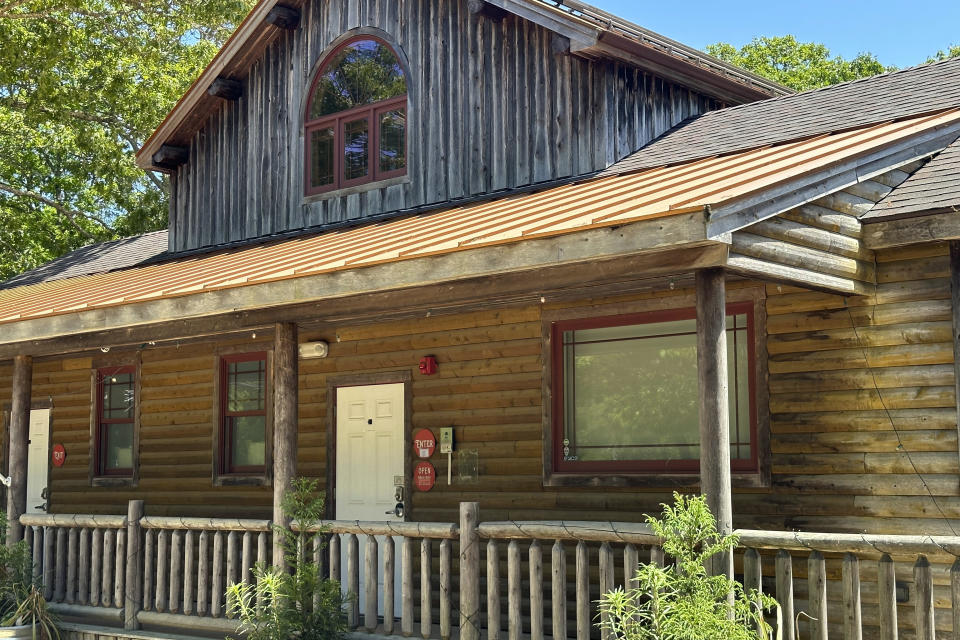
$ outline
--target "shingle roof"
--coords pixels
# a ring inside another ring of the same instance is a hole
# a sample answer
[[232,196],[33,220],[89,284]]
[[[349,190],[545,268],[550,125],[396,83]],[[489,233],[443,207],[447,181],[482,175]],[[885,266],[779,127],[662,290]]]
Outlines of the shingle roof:
[[960,209],[960,137],[959,139],[938,154],[890,193],[866,214],[860,219],[864,222],[874,222],[929,211],[937,211],[953,207]]
[[706,113],[679,125],[645,147],[608,168],[603,174],[623,173],[741,151],[749,149],[960,106],[960,57],[792,95],[765,100]]
[[5,289],[51,281],[113,271],[131,267],[156,258],[166,252],[168,246],[167,231],[163,230],[122,239],[83,247],[54,260],[38,268],[0,283],[0,289]]

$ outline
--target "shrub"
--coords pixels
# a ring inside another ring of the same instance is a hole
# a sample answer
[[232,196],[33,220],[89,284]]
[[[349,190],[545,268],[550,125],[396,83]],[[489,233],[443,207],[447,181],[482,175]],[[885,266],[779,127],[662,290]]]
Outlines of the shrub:
[[663,550],[673,562],[663,567],[651,563],[640,565],[632,588],[621,588],[602,595],[599,608],[605,616],[604,626],[612,631],[614,636],[622,640],[754,640],[768,637],[772,629],[764,619],[764,612],[779,606],[772,598],[755,591],[746,592],[741,584],[724,575],[709,576],[706,569],[707,561],[717,553],[731,551],[737,544],[736,536],[721,536],[704,498],[700,496],[685,497],[674,493],[674,507],[664,504],[661,520],[647,515],[647,521],[662,540]]
[[24,540],[10,546],[5,545],[8,527],[6,512],[0,511],[0,626],[5,627],[27,625],[33,626],[33,638],[59,639],[60,635],[56,625],[56,619],[48,610],[41,584],[34,580],[31,552]]
[[287,640],[292,637],[301,640],[336,640],[342,637],[347,628],[343,610],[344,602],[339,582],[321,577],[318,567],[302,550],[311,549],[313,545],[326,531],[322,529],[309,533],[304,530],[314,528],[322,517],[324,503],[322,494],[317,493],[317,482],[301,478],[294,481],[292,489],[284,497],[282,504],[284,513],[299,523],[298,532],[276,525],[273,532],[280,537],[288,570],[259,563],[253,570],[254,584],[242,583],[230,585],[227,592],[228,610],[240,619],[239,631],[248,640]]

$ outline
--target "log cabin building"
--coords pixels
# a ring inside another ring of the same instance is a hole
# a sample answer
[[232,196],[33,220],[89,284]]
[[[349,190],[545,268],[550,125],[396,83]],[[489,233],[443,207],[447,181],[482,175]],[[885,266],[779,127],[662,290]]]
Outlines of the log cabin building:
[[[960,294],[960,60],[949,60],[799,94],[579,2],[532,0],[262,0],[137,155],[138,166],[170,175],[170,229],[81,249],[0,285],[0,379],[12,536],[31,539],[53,601],[76,616],[116,587],[114,607],[128,626],[178,626],[165,616],[221,618],[189,585],[193,530],[165,532],[164,518],[203,520],[218,542],[227,522],[249,523],[207,562],[229,581],[232,553],[247,559],[251,521],[280,521],[279,498],[295,476],[316,477],[327,492],[329,517],[337,522],[458,523],[463,537],[472,503],[484,521],[641,521],[674,491],[704,491],[724,530],[738,529],[760,549],[787,549],[776,563],[777,596],[794,610],[821,611],[821,623],[803,622],[804,634],[890,633],[919,638],[953,630],[960,573],[935,552],[960,548],[960,462],[956,377]],[[93,596],[84,582],[124,534],[129,549],[146,546],[148,583],[115,564],[116,580]],[[755,553],[736,560],[736,575],[774,578],[774,565]],[[912,558],[886,573],[872,561],[895,545]],[[394,623],[374,580],[372,627]],[[50,559],[82,556],[93,547],[94,565],[56,571]],[[822,536],[797,547],[820,555],[790,557],[797,531]],[[532,599],[519,630],[538,638]],[[461,612],[472,602],[465,574],[458,577]],[[844,615],[826,616],[826,600],[842,602]],[[870,541],[862,568],[853,539]]]

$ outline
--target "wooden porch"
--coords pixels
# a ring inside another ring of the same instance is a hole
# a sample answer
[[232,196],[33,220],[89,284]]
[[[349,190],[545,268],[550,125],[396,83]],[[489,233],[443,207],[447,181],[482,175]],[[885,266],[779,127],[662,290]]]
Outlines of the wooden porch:
[[[573,521],[483,522],[476,503],[462,503],[460,523],[328,522],[327,546],[304,550],[350,593],[364,595],[350,600],[346,613],[353,633],[381,636],[513,640],[607,638],[598,628],[597,599],[632,575],[639,562],[668,562],[647,524]],[[101,626],[103,636],[114,633],[171,633],[218,637],[236,633],[236,621],[229,617],[224,594],[228,584],[249,579],[253,564],[272,561],[271,522],[264,520],[233,520],[142,516],[143,503],[133,501],[128,516],[26,515],[20,517],[38,576],[42,577],[52,609],[70,623]],[[772,593],[783,606],[782,636],[816,639],[905,638],[929,639],[951,637],[960,615],[960,562],[950,563],[960,551],[960,537],[860,535],[738,530],[740,545],[735,555],[736,575],[749,587]]]

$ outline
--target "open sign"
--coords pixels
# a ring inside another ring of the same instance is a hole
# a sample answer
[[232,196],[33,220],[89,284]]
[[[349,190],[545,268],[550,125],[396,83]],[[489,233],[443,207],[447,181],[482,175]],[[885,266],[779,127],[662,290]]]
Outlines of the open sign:
[[419,491],[429,491],[434,487],[436,479],[436,471],[434,467],[430,462],[424,461],[419,461],[414,468],[413,479],[415,488]]
[[420,429],[414,436],[413,444],[417,457],[422,458],[428,458],[432,456],[437,446],[437,442],[433,432],[428,429]]

